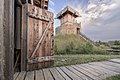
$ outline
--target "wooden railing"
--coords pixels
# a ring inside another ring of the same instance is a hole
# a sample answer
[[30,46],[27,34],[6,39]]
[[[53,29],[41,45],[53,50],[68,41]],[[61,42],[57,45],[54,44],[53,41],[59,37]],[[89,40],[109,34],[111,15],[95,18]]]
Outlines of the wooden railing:
[[120,50],[112,49],[103,49],[109,52],[120,52]]
[[80,33],[80,36],[85,40],[91,43],[95,43],[93,41],[86,36],[84,34]]

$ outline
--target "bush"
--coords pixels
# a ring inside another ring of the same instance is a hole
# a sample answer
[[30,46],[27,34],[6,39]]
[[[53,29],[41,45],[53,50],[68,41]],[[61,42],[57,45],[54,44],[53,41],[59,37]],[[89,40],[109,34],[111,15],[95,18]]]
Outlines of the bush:
[[109,54],[111,54],[105,50],[99,49],[100,48],[95,48],[93,52],[96,54],[104,55]]
[[113,49],[120,49],[120,45],[117,45],[115,46],[110,47]]
[[65,51],[65,53],[70,54],[76,53],[75,52],[75,46],[72,41],[70,44],[66,46]]
[[81,47],[80,50],[80,54],[93,54],[93,45],[89,43],[87,43]]
[[55,50],[54,48],[55,54],[93,54],[94,52],[93,53],[94,48],[93,50],[93,45],[89,43],[87,43],[81,46],[77,47],[73,44],[73,42],[70,43],[70,44],[65,47],[66,48],[62,50],[58,50],[56,44],[55,46]]
[[114,43],[114,45],[120,45],[120,41],[117,41],[117,39]]

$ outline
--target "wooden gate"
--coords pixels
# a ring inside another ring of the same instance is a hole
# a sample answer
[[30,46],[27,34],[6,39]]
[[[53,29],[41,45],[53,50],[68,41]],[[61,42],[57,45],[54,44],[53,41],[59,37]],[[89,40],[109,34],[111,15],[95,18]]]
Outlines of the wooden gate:
[[26,4],[22,5],[22,26],[21,43],[21,68],[24,69],[26,68],[28,70],[38,69],[41,68],[48,67],[52,66],[54,62],[53,53],[53,33],[54,35],[53,29],[53,25],[54,21],[53,17],[54,17],[53,13],[50,12],[46,10],[35,6],[31,4]]

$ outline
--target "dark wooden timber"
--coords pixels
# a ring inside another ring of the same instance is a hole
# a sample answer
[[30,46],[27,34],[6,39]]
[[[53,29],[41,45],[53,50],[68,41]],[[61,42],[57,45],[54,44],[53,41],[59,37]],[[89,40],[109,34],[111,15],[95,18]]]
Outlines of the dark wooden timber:
[[14,46],[14,0],[2,0],[0,3],[0,80],[13,80],[13,62]]

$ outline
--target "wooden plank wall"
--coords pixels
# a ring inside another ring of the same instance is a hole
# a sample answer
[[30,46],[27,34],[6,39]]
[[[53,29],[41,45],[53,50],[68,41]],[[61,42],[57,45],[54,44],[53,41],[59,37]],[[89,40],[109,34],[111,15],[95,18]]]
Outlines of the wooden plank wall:
[[27,33],[26,35],[27,31],[26,33],[27,29],[27,25],[25,24],[27,24],[26,19],[26,5],[23,5],[22,8],[22,26],[21,30],[22,28],[21,37],[21,71],[25,71],[26,70],[26,66],[27,62],[26,64],[27,60],[27,54],[26,56],[27,50]]
[[13,70],[13,66],[14,62],[13,64],[14,58],[14,0],[1,0],[0,3],[0,80],[13,80],[13,72],[14,74]]
[[[22,58],[24,58],[22,62],[25,63],[25,64],[21,64],[23,65],[21,66],[25,65],[26,63],[24,62],[26,62],[25,58],[26,56],[26,59],[32,59],[30,58],[33,52],[36,47],[36,46],[38,43],[38,42],[47,26],[49,21],[41,20],[37,18],[29,16],[28,17],[28,26],[26,26],[27,23],[25,22],[26,18],[26,14],[25,16],[26,13],[25,8],[26,10],[25,6],[27,5],[23,5],[23,21],[22,25],[23,23],[22,30],[23,31],[22,38]],[[53,29],[53,23],[51,23],[51,27],[48,29],[48,33],[45,35],[46,37],[42,42],[35,54],[34,57],[34,58],[41,57],[49,56],[53,56],[53,32],[54,34]],[[52,13],[48,11],[32,5],[30,4],[28,4],[28,13],[30,13],[34,15],[40,15],[47,16],[50,20],[50,18],[53,19],[53,13]],[[27,63],[27,69],[28,70],[38,69],[41,68],[48,67],[52,66],[54,61],[52,60],[49,60],[40,62],[32,63]],[[26,33],[27,30],[27,35]]]

